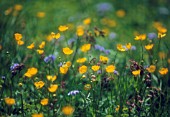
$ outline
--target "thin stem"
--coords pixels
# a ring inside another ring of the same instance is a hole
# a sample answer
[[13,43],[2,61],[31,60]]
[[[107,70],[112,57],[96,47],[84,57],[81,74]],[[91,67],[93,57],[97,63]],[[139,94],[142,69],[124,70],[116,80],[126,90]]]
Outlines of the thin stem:
[[142,54],[141,57],[143,62],[143,45],[141,40],[140,43],[141,41],[141,46]]
[[21,94],[21,105],[22,117],[24,117],[24,111],[23,102],[22,91]]

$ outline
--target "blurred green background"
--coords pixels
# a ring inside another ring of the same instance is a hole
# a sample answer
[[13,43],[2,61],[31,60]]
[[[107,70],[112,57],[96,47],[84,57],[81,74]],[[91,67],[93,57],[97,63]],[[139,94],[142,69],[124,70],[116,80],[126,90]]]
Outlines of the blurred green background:
[[[0,0],[0,36],[1,56],[0,60],[2,61],[6,60],[5,53],[9,52],[11,57],[15,57],[16,53],[15,46],[14,33],[20,32],[19,33],[23,34],[23,38],[26,43],[33,41],[35,42],[38,41],[46,40],[47,35],[48,35],[52,32],[57,32],[59,25],[69,25],[69,33],[67,33],[67,38],[75,37],[76,27],[82,24],[83,20],[87,18],[91,18],[91,23],[89,26],[89,31],[97,27],[107,33],[106,38],[116,39],[112,42],[122,43],[126,43],[130,42],[135,45],[137,41],[133,41],[136,34],[146,34],[154,32],[157,36],[157,31],[155,27],[158,25],[161,25],[169,30],[170,24],[169,20],[170,18],[170,9],[168,6],[170,2],[169,0],[106,0],[49,0],[9,0],[11,1],[4,0]],[[114,44],[110,43],[102,43],[106,40],[100,40],[99,43],[103,44],[105,47],[112,48]],[[168,40],[169,36],[169,32],[168,30],[166,39],[167,45],[169,42]],[[20,53],[21,55],[25,53]]]

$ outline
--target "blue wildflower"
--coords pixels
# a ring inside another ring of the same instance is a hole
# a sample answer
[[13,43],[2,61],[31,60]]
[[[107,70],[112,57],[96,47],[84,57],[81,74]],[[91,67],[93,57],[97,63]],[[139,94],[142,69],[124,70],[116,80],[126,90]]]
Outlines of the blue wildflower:
[[4,81],[5,77],[5,76],[1,76],[1,77]]
[[148,33],[148,35],[147,35],[149,39],[152,39],[150,40],[157,38],[157,34],[155,33]]
[[107,50],[102,46],[96,44],[94,47],[95,49],[105,53],[106,54],[110,54],[110,50]]
[[44,60],[46,63],[50,62],[54,62],[54,61],[56,57],[54,55],[50,55],[46,57],[45,56]]
[[102,72],[103,71],[99,70],[98,69],[97,74],[101,74]]
[[105,54],[110,54],[110,50],[104,50]]
[[115,39],[117,36],[118,35],[114,32],[111,32],[109,35],[109,39]]
[[72,38],[68,40],[68,43],[69,45],[76,41],[75,38]]
[[100,47],[100,46],[96,44],[95,46],[94,46],[97,51]]
[[10,70],[12,71],[16,70],[16,67],[17,69],[20,65],[17,63],[15,63],[11,65]]
[[106,49],[102,46],[96,44],[95,46],[94,46],[96,50],[103,51]]
[[136,50],[136,46],[132,45],[134,46],[131,46],[131,50]]
[[112,10],[113,8],[112,4],[105,2],[104,3],[100,3],[96,5],[97,11],[100,13],[104,13]]
[[68,93],[68,96],[72,95],[73,96],[74,96],[80,92],[81,91],[75,90],[71,91]]
[[63,64],[61,61],[58,66],[61,67]]
[[119,75],[119,72],[115,70],[112,72],[116,75]]

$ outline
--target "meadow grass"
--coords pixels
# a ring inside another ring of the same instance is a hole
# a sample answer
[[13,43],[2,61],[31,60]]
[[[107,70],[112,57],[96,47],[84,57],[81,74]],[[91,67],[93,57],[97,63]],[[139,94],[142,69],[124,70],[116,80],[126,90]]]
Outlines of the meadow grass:
[[170,64],[170,58],[169,54],[170,50],[168,38],[169,38],[169,31],[170,22],[168,22],[170,15],[168,6],[169,0],[157,0],[154,2],[150,2],[143,0],[139,1],[115,0],[96,1],[86,0],[72,0],[68,1],[58,0],[53,0],[49,1],[43,0],[36,1],[26,0],[22,1],[18,0],[14,1],[8,1],[2,0],[0,4],[1,11],[0,12],[0,62],[1,60],[0,69],[0,116],[5,117],[63,117],[67,116],[74,117],[141,117],[139,116],[168,117],[170,114],[170,94],[169,90],[170,86],[169,70]]

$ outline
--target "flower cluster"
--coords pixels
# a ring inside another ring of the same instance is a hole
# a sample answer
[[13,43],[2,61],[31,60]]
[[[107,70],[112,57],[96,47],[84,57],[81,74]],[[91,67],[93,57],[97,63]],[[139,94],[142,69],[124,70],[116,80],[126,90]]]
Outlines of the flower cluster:
[[105,54],[109,54],[110,52],[110,50],[106,49],[102,46],[96,44],[94,47],[95,47],[95,49],[105,53]]

